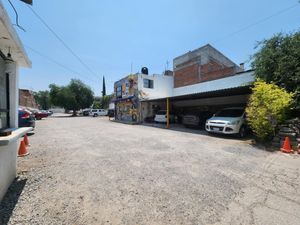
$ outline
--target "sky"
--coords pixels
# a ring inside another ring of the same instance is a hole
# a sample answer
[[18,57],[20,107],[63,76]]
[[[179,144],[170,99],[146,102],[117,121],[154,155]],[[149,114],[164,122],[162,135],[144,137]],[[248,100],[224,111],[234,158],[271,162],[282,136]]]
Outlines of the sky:
[[[49,84],[66,85],[73,78],[80,79],[85,83],[90,86],[96,95],[100,95],[102,87],[102,77],[105,76],[107,93],[113,92],[113,83],[132,72],[138,72],[144,66],[149,67],[149,73],[161,74],[168,65],[168,69],[172,69],[174,58],[208,43],[212,45],[237,64],[245,62],[246,68],[250,68],[249,62],[250,56],[258,50],[254,48],[259,41],[272,37],[277,32],[291,33],[300,29],[300,4],[298,0],[253,0],[249,1],[233,0],[133,0],[87,0],[83,1],[75,0],[33,0],[33,9],[55,32],[80,59],[86,66],[82,65],[78,59],[68,51],[34,14],[27,5],[18,0],[11,0],[18,12],[19,18],[19,23],[27,32],[15,27],[25,47],[27,53],[32,63],[32,69],[20,68],[20,87],[36,91],[48,89]],[[2,0],[12,22],[15,23],[15,15],[7,0]],[[61,66],[55,65],[51,60],[58,62]],[[38,53],[42,53],[43,57]]]

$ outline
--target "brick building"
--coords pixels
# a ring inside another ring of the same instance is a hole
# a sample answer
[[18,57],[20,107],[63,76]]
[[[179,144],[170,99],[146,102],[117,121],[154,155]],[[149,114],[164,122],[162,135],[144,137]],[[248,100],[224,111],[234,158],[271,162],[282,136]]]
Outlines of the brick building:
[[237,73],[242,71],[242,69],[229,59],[213,47],[208,44],[200,48],[189,52],[177,57],[173,60],[174,76],[174,86],[175,88],[194,84],[208,81],[222,78],[232,76]]
[[19,89],[19,105],[24,107],[28,107],[36,109],[38,109],[38,104],[36,102],[32,91],[25,89]]

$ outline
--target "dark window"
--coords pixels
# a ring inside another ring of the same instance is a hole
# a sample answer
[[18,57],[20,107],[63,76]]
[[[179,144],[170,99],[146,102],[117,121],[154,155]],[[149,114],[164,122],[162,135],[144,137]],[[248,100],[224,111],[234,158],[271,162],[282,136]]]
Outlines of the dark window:
[[153,80],[147,79],[143,79],[144,86],[143,84],[144,88],[152,88],[153,89],[154,88],[154,84]]
[[1,73],[1,70],[0,73],[0,129],[9,127],[9,78],[8,74]]
[[227,109],[220,111],[217,113],[216,112],[216,116],[221,117],[239,117],[243,115],[244,111],[243,109]]
[[118,86],[116,92],[117,99],[118,98],[122,98],[122,86]]

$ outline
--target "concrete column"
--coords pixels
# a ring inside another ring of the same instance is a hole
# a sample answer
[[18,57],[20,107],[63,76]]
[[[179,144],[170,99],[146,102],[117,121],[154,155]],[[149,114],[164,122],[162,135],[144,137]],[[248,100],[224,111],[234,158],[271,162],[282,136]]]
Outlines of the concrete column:
[[19,82],[18,69],[17,64],[13,61],[9,59],[6,59],[5,62],[5,74],[9,74],[9,91],[10,99],[9,97],[10,103],[10,127],[13,128],[18,128],[18,117],[19,97]]

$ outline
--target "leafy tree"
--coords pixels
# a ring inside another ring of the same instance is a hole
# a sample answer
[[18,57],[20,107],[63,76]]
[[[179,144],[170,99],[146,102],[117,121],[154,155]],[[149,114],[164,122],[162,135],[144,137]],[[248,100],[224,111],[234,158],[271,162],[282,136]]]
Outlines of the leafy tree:
[[109,95],[106,95],[102,97],[100,101],[101,105],[101,108],[106,109],[110,108],[109,107],[109,104],[111,101],[113,97],[113,94]]
[[94,101],[93,104],[93,109],[100,109],[101,107],[101,103],[98,101]]
[[73,110],[73,115],[76,115],[77,110],[90,107],[90,106],[93,102],[94,97],[91,88],[86,85],[81,81],[76,79],[72,79],[70,83],[66,86],[58,86],[54,84],[50,84],[49,86],[50,90],[50,96],[51,102],[53,105],[65,108],[67,110]]
[[34,96],[35,100],[39,106],[43,109],[47,110],[51,107],[49,91],[45,90],[47,91],[41,91],[34,93]]
[[258,80],[260,81],[255,82],[253,89],[252,87],[253,92],[249,100],[248,105],[246,109],[247,116],[247,120],[250,126],[256,135],[260,140],[268,140],[275,132],[275,128],[277,124],[283,121],[288,110],[292,100],[293,94],[288,93],[285,89],[281,88],[274,84],[267,84],[266,82]]
[[268,83],[272,82],[276,84],[281,87],[285,88],[289,92],[294,92],[293,107],[295,111],[300,111],[300,31],[294,33],[285,35],[285,34],[280,33],[267,40],[260,42],[257,47],[260,47],[260,49],[253,57],[253,61],[252,66],[255,70],[255,73],[257,77],[262,79]]

